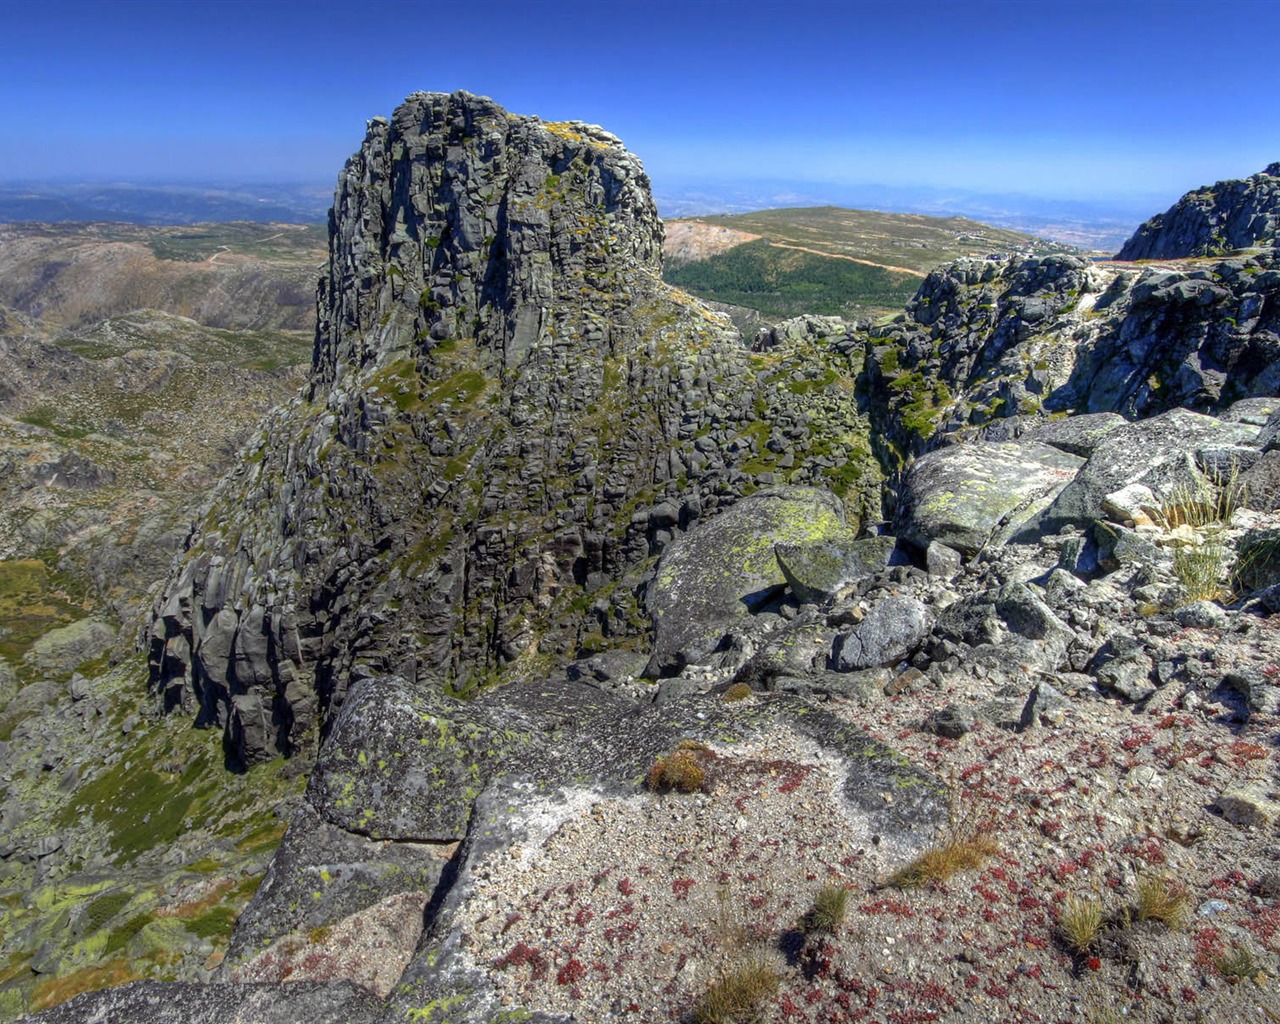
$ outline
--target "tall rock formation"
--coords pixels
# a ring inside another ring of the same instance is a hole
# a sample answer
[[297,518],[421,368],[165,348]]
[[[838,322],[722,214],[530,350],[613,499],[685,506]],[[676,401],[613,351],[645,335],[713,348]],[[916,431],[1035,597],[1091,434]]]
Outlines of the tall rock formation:
[[1117,260],[1172,259],[1201,256],[1222,256],[1234,250],[1260,245],[1275,246],[1280,235],[1280,161],[1247,179],[1223,181],[1188,193],[1164,213],[1156,216],[1141,225],[1116,256]]
[[166,706],[194,711],[199,722],[224,726],[238,758],[250,762],[308,747],[353,680],[386,671],[454,692],[548,667],[643,634],[642,590],[651,557],[691,522],[771,482],[830,484],[848,497],[858,519],[878,516],[878,474],[866,448],[867,424],[847,395],[860,368],[841,324],[784,339],[766,352],[752,355],[726,321],[662,284],[658,273],[662,233],[643,168],[615,137],[593,126],[513,116],[487,99],[460,94],[415,94],[388,119],[370,121],[364,144],[341,173],[330,223],[330,267],[320,288],[313,367],[304,396],[274,416],[216,496],[156,609],[151,635],[152,684]]

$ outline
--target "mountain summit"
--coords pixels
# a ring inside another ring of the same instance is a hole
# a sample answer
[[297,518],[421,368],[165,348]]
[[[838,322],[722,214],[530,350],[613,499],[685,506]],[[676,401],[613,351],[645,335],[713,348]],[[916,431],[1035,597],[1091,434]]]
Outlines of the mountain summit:
[[1172,259],[1201,256],[1219,256],[1235,250],[1260,245],[1275,246],[1280,232],[1280,161],[1247,179],[1222,181],[1187,193],[1167,211],[1144,222],[1116,255],[1117,260]]

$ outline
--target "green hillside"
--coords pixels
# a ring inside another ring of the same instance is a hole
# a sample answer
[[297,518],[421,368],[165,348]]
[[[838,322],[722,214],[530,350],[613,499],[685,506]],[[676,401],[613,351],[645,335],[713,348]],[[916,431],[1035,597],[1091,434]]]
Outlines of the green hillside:
[[913,296],[921,280],[914,275],[770,245],[767,240],[749,242],[707,259],[668,267],[664,274],[667,281],[705,299],[747,307],[780,319],[807,313],[831,314],[850,316],[884,308],[899,309]]

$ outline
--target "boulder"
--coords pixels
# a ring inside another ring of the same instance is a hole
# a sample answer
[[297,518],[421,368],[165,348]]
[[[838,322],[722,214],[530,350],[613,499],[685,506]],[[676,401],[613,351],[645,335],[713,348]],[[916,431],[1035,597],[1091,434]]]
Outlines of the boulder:
[[796,597],[801,603],[822,603],[830,599],[841,589],[849,584],[876,574],[891,565],[904,564],[909,561],[898,548],[896,539],[889,535],[854,540],[838,537],[831,540],[804,544],[779,544],[774,549],[780,569]]
[[654,649],[648,672],[652,675],[674,675],[690,664],[698,664],[714,652],[726,634],[780,594],[787,582],[774,551],[778,545],[819,544],[848,539],[842,502],[827,491],[807,488],[786,487],[757,492],[714,518],[700,520],[689,533],[676,537],[663,553],[646,596],[646,606],[654,625]]
[[1280,582],[1280,529],[1257,528],[1248,531],[1240,540],[1237,549],[1237,558],[1232,575],[1237,585],[1247,591],[1263,590]]
[[413,686],[398,676],[366,678],[353,686],[319,755],[306,794],[325,820],[350,832],[378,839],[436,841],[461,839],[465,835],[472,804],[504,756],[522,741],[493,722],[483,706],[448,697],[431,688]]
[[894,532],[924,549],[935,540],[970,556],[989,545],[1003,543],[1046,506],[1071,481],[1085,460],[1039,442],[1014,441],[1001,443],[983,442],[942,448],[921,457],[906,473]]
[[933,620],[928,610],[919,600],[903,595],[891,595],[876,603],[859,624],[837,641],[835,666],[840,672],[891,665],[907,657],[917,649],[932,628]]
[[1158,416],[1128,424],[1105,435],[1074,479],[1057,494],[1047,508],[1031,519],[1015,539],[1027,539],[1058,532],[1068,526],[1086,526],[1105,517],[1104,500],[1137,484],[1145,486],[1159,503],[1174,500],[1179,493],[1203,494],[1213,487],[1196,465],[1195,453],[1198,448],[1244,443],[1256,436],[1257,428],[1245,423],[1230,423],[1183,409],[1175,409]]

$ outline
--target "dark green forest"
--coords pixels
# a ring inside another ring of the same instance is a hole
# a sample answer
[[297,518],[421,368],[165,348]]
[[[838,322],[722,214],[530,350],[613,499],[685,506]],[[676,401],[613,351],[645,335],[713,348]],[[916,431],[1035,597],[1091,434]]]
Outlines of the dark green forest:
[[850,315],[888,309],[899,309],[913,297],[921,278],[844,260],[770,246],[768,241],[760,238],[701,261],[671,265],[664,271],[665,280],[704,299],[753,308],[771,317],[784,318],[801,314]]

